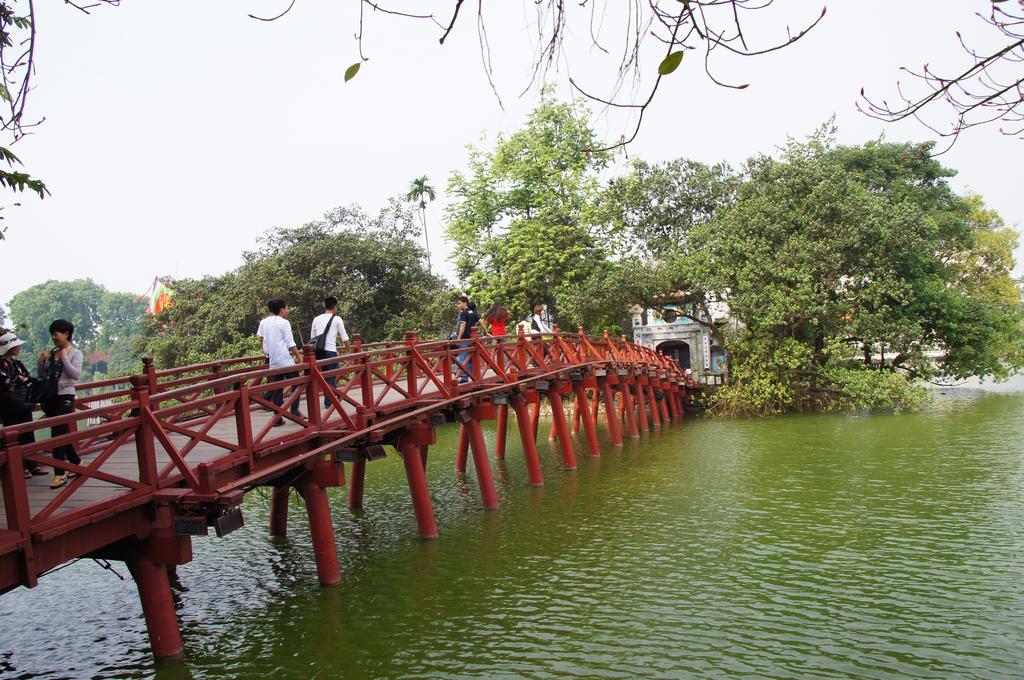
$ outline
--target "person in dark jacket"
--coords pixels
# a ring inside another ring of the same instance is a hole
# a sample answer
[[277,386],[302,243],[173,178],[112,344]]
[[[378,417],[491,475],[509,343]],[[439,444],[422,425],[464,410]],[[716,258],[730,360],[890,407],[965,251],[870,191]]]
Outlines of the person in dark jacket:
[[472,329],[479,324],[480,318],[475,309],[475,305],[465,296],[459,296],[456,300],[456,306],[459,311],[456,320],[455,327],[452,334],[452,339],[459,341],[460,351],[457,356],[457,360],[460,365],[459,371],[460,375],[459,382],[464,383],[469,380],[472,370],[472,356],[469,348]]
[[[32,421],[33,404],[28,401],[28,390],[32,379],[28,370],[18,358],[24,341],[20,339],[12,332],[0,334],[0,420],[5,428]],[[35,475],[45,475],[46,471],[36,463],[29,461],[23,461],[25,478]],[[30,431],[21,433],[18,440],[19,444],[29,444],[35,441],[34,433]]]

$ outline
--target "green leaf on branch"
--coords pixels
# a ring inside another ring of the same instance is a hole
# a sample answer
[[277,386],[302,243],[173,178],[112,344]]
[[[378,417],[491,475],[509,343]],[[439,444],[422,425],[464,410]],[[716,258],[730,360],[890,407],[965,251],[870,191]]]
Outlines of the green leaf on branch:
[[662,76],[668,75],[675,71],[681,63],[684,53],[681,49],[680,51],[673,52],[666,56],[658,66],[658,73]]
[[345,72],[344,77],[344,81],[347,82],[356,76],[359,71],[361,66],[361,62],[357,62],[348,67]]
[[0,161],[4,161],[9,165],[21,164],[21,160],[6,147],[0,147]]
[[12,172],[0,170],[0,187],[5,187],[13,191],[31,191],[37,194],[40,198],[44,198],[49,192],[42,181],[31,178],[27,173],[17,172]]

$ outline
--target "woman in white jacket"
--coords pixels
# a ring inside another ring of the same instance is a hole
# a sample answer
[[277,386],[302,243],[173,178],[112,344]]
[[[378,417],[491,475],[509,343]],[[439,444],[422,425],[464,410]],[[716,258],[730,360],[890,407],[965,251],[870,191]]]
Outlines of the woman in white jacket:
[[544,305],[538,304],[533,307],[533,315],[531,319],[531,328],[534,333],[551,333],[552,329],[543,317],[544,311]]

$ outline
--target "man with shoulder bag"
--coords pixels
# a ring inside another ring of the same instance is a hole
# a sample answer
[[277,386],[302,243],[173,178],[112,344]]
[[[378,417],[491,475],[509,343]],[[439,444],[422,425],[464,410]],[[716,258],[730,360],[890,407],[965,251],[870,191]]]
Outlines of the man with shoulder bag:
[[[337,357],[337,338],[341,338],[346,353],[350,353],[349,339],[343,320],[337,313],[338,299],[333,296],[327,296],[324,301],[325,312],[314,318],[311,325],[310,342],[315,348],[315,355],[318,360]],[[336,376],[328,376],[325,381],[334,389],[336,385]],[[337,367],[336,362],[322,366],[324,370],[331,370]],[[325,408],[330,405],[330,400],[325,396],[324,403]]]

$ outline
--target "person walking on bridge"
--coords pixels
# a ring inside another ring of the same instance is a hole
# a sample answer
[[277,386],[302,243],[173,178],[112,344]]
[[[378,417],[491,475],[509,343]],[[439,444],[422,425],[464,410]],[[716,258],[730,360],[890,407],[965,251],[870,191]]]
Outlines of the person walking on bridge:
[[552,329],[545,317],[545,306],[542,304],[535,304],[533,310],[533,314],[530,320],[531,329],[533,333],[538,333],[542,334],[551,333]]
[[[287,319],[289,312],[285,299],[276,298],[268,301],[267,306],[271,314],[261,321],[257,330],[257,334],[261,341],[271,369],[294,366],[296,361],[301,361],[301,355],[294,340],[292,326]],[[279,408],[284,402],[283,387],[271,392],[270,399]],[[298,372],[289,372],[270,377],[271,383],[298,377]],[[290,410],[294,416],[303,417],[299,409],[299,398],[295,399]],[[284,419],[278,416],[273,426],[285,425]]]
[[475,309],[475,305],[463,294],[456,299],[456,306],[458,310],[455,327],[452,333],[452,339],[460,341],[458,346],[461,351],[457,354],[457,361],[460,366],[459,371],[460,375],[459,380],[461,384],[469,381],[472,370],[472,361],[470,348],[470,341],[472,330],[479,322],[480,318]]
[[[338,299],[333,296],[327,296],[324,301],[325,311],[312,321],[310,336],[310,341],[315,347],[317,360],[338,357],[337,342],[340,337],[346,353],[350,352],[349,338],[343,320],[337,313]],[[336,376],[326,377],[326,382],[334,389],[336,385]],[[338,364],[327,364],[323,369],[332,370]],[[330,405],[329,399],[325,395],[324,404],[325,408]]]
[[[73,413],[75,409],[76,384],[82,372],[83,354],[72,342],[75,327],[69,320],[57,319],[50,324],[49,329],[54,348],[48,352],[42,352],[39,357],[39,377],[50,384],[55,393],[45,395],[42,404],[45,417],[54,417]],[[77,465],[81,465],[81,459],[76,452],[73,444],[65,444],[53,448],[54,458]],[[69,473],[66,469],[55,466],[50,488],[59,488],[68,482]],[[70,433],[70,425],[66,423],[51,428],[51,437],[57,437]]]
[[500,303],[494,302],[486,311],[484,315],[484,319],[489,327],[489,335],[496,337],[502,337],[507,335],[507,323],[510,317],[509,313]]

